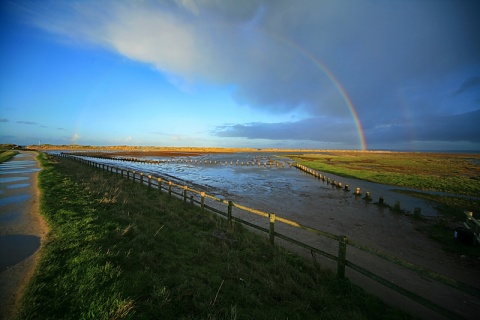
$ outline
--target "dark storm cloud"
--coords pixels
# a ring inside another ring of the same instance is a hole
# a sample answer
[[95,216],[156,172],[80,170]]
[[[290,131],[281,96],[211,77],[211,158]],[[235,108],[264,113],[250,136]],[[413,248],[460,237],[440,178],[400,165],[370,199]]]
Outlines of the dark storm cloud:
[[[290,112],[296,108],[312,118],[302,122],[309,130],[299,130],[298,123],[282,124],[239,124],[216,131],[216,135],[274,139],[280,135],[303,139],[338,140],[338,135],[318,131],[314,124],[320,119],[327,126],[339,123],[353,133],[355,125],[352,111],[347,102],[349,97],[367,133],[367,143],[382,140],[373,133],[381,131],[384,136],[406,139],[426,137],[439,141],[460,136],[467,141],[477,141],[480,132],[458,125],[454,133],[445,125],[419,121],[424,113],[444,124],[448,118],[458,124],[461,113],[478,110],[477,98],[466,99],[460,94],[477,88],[480,74],[480,1],[455,0],[391,1],[349,1],[345,0],[319,1],[300,0],[254,1],[179,0],[131,2],[106,1],[60,2],[60,11],[39,5],[36,9],[40,14],[33,19],[35,24],[51,32],[64,35],[73,41],[94,43],[131,59],[150,64],[173,79],[174,84],[205,82],[236,88],[232,96],[238,103],[275,113]],[[404,126],[407,121],[414,128]]]
[[[412,140],[421,141],[437,141],[456,142],[469,141],[480,144],[480,136],[478,126],[480,122],[480,110],[471,112],[455,115],[425,115],[414,119],[414,121],[409,123],[400,119],[389,124],[366,128],[365,132],[366,140],[373,144],[391,144],[408,142]],[[320,142],[342,142],[353,145],[359,141],[359,132],[350,126],[322,118],[311,118],[295,122],[231,124],[217,127],[215,131],[216,135],[222,137],[241,137],[251,139],[294,140],[308,140]]]
[[216,135],[222,137],[241,137],[251,139],[290,140],[307,140],[319,142],[329,142],[342,143],[354,145],[358,142],[359,137],[357,131],[347,124],[335,122],[327,118],[311,118],[293,122],[271,123],[258,123],[236,124],[226,125],[217,127],[215,131]]

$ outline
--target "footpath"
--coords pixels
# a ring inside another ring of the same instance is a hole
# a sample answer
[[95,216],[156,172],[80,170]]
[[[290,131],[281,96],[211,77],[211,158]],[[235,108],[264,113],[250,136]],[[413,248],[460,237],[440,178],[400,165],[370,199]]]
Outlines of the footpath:
[[39,192],[37,186],[37,176],[40,167],[36,159],[37,153],[30,151],[22,151],[10,160],[0,164],[0,299],[1,303],[0,312],[0,320],[12,319],[21,293],[34,271],[39,255],[39,250],[47,232],[47,228],[39,213]]

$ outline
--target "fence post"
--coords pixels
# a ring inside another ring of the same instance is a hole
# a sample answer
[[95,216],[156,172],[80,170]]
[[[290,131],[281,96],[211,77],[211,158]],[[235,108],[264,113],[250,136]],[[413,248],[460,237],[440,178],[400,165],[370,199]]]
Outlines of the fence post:
[[228,222],[231,228],[232,224],[232,211],[233,203],[230,199],[228,202],[228,215],[227,213]]
[[186,186],[183,187],[184,191],[183,189],[183,195],[184,201],[186,204],[187,198],[187,193],[188,187]]
[[151,180],[152,176],[150,175],[148,175],[148,188],[151,188]]
[[143,185],[143,178],[144,174],[142,173],[140,173],[140,185]]
[[270,241],[273,246],[274,243],[275,232],[274,228],[276,217],[274,213],[270,213],[269,215],[270,227],[269,229]]
[[394,208],[394,210],[400,211],[401,209],[400,201],[395,201]]
[[158,183],[158,189],[161,194],[162,183],[162,179],[160,178],[157,179]]
[[345,236],[339,236],[339,248],[338,252],[337,271],[337,277],[340,278],[344,278],[345,276],[345,265],[346,257],[347,237]]
[[129,180],[129,176],[130,172],[128,169],[126,173],[127,173],[127,180]]
[[201,192],[201,208],[203,212],[204,210],[205,194],[205,192]]
[[171,196],[172,192],[172,182],[170,181],[168,182],[169,186],[169,190],[168,193],[169,191],[169,196]]

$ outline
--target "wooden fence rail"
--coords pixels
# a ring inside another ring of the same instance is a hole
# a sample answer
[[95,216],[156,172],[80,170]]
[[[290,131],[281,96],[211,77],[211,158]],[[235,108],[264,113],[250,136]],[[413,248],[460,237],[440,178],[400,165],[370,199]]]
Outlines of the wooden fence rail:
[[477,219],[473,217],[473,212],[467,211],[465,211],[466,219],[464,223],[465,227],[470,230],[471,230],[475,239],[478,245],[479,243],[480,245],[480,221]]
[[[475,297],[480,297],[480,289],[450,278],[425,268],[410,263],[401,259],[363,245],[349,239],[343,235],[336,235],[301,224],[278,216],[273,213],[267,213],[209,195],[204,192],[190,188],[186,185],[180,185],[149,174],[146,179],[143,173],[110,166],[90,160],[84,156],[78,156],[61,153],[60,156],[71,158],[97,168],[121,175],[134,182],[139,182],[147,187],[157,189],[161,192],[167,192],[171,196],[175,196],[185,202],[189,199],[191,204],[200,206],[202,210],[208,210],[226,217],[231,226],[235,221],[269,234],[270,243],[274,244],[276,238],[284,240],[318,254],[337,262],[337,276],[341,278],[345,277],[345,267],[348,267],[413,300],[438,313],[453,319],[462,319],[460,315],[395,284],[348,260],[346,255],[348,245],[410,270],[422,276],[459,290]],[[277,222],[303,230],[338,242],[338,252],[337,256],[277,232],[275,226]],[[232,211],[234,207],[268,219],[269,228],[265,228],[240,218],[233,216]],[[215,207],[205,204],[205,199],[209,199],[217,203],[227,205],[227,213]],[[476,234],[477,240],[480,223],[475,219],[471,219],[472,214],[467,213],[467,222],[473,221],[477,229]]]

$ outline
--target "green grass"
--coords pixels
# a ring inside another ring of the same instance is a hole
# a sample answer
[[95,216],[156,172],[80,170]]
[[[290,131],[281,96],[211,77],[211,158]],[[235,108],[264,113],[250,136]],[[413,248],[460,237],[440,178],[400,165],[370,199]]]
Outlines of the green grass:
[[18,151],[4,150],[0,150],[0,163],[10,160],[13,157],[18,154]]
[[322,269],[314,264],[276,246],[271,246],[266,238],[257,235],[238,225],[228,229],[224,220],[181,201],[100,170],[63,158],[50,158],[41,153],[42,171],[38,174],[41,191],[41,211],[50,228],[39,265],[23,296],[18,319],[403,319],[409,316],[384,304],[347,280],[336,278],[332,271]]
[[295,155],[290,157],[299,163],[314,169],[347,177],[351,177],[384,184],[413,188],[421,190],[431,190],[463,195],[478,196],[480,192],[480,154],[447,154],[425,153],[377,152],[343,152],[339,151],[320,154]]

